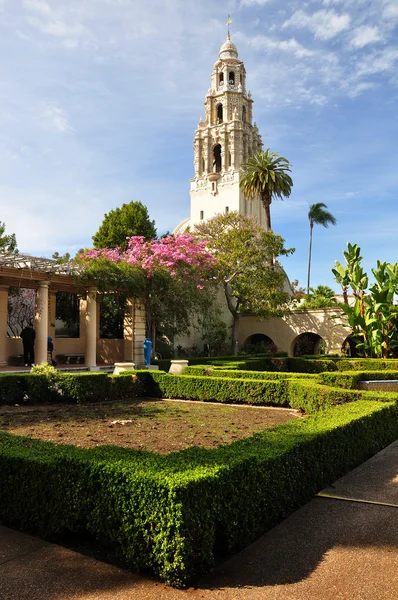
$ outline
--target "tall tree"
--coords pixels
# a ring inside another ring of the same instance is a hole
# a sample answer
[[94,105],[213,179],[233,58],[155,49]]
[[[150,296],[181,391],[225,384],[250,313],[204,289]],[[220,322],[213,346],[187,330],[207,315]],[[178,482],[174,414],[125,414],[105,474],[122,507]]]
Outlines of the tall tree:
[[151,337],[154,351],[158,332],[174,335],[187,332],[194,316],[202,308],[206,310],[214,284],[212,269],[216,259],[206,250],[206,244],[195,239],[191,234],[186,233],[174,236],[169,235],[158,240],[147,241],[141,236],[130,237],[126,251],[120,248],[91,250],[81,256],[85,266],[82,280],[95,280],[99,291],[105,292],[123,290],[127,296],[142,299],[145,303],[147,319],[147,334]]
[[240,188],[247,199],[252,200],[259,197],[264,207],[266,216],[266,230],[271,229],[271,224],[270,207],[273,198],[278,198],[282,199],[290,196],[293,183],[292,179],[289,174],[291,170],[291,166],[289,162],[286,158],[279,156],[278,152],[272,152],[269,148],[265,151],[260,151],[248,159],[247,163],[243,165],[243,175],[240,182]]
[[9,253],[18,253],[16,237],[14,233],[10,234],[6,234],[5,231],[6,227],[5,223],[0,221],[0,252]]
[[310,209],[308,213],[309,222],[310,226],[310,237],[309,252],[308,267],[307,290],[307,294],[309,294],[310,288],[310,274],[311,268],[312,248],[312,244],[313,228],[315,224],[319,224],[328,229],[329,224],[336,225],[337,221],[333,215],[325,209],[327,208],[326,204],[320,202],[310,205]]
[[103,222],[93,237],[94,248],[114,248],[119,247],[125,250],[128,245],[126,238],[136,236],[143,236],[147,241],[156,238],[156,230],[154,221],[150,220],[147,208],[140,201],[132,201],[132,202],[124,204],[119,208],[114,209],[104,216]]
[[282,268],[275,267],[273,263],[274,257],[290,254],[294,249],[284,249],[284,241],[281,236],[276,235],[271,231],[264,231],[253,218],[244,216],[236,212],[217,215],[211,219],[196,226],[195,235],[207,243],[209,249],[216,260],[213,267],[215,280],[223,289],[228,309],[233,318],[232,335],[232,353],[236,352],[237,346],[239,322],[242,312],[248,311],[261,318],[273,316],[282,316],[289,306],[291,295],[284,290],[286,276]]

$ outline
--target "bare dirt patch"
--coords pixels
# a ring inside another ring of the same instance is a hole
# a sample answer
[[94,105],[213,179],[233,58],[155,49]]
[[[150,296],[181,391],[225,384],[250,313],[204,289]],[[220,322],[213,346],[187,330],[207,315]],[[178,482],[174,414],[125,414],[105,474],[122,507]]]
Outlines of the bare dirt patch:
[[229,443],[251,435],[256,432],[278,425],[299,417],[299,413],[293,410],[242,406],[228,406],[197,402],[181,402],[145,399],[132,401],[78,405],[15,406],[0,406],[0,430],[53,442],[72,444],[76,446],[90,448],[102,445],[115,445],[140,450],[147,450],[164,454],[195,446],[210,448]]

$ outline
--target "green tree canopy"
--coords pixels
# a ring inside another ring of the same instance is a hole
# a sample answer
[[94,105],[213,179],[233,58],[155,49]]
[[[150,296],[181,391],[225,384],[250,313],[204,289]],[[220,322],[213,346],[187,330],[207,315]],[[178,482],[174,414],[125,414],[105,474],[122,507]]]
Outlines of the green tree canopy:
[[208,242],[208,247],[217,260],[214,267],[215,279],[223,288],[228,308],[233,318],[232,341],[233,353],[237,350],[239,319],[242,312],[248,311],[259,317],[282,316],[290,304],[291,295],[284,290],[286,276],[282,268],[274,264],[274,257],[291,254],[294,249],[285,249],[283,238],[270,231],[264,231],[253,218],[241,215],[237,212],[217,215],[211,219],[196,226],[195,235]]
[[332,308],[337,306],[337,301],[335,296],[335,292],[329,286],[323,285],[319,285],[315,288],[310,288],[310,293],[305,298],[302,307],[308,309],[321,309]]
[[156,238],[156,233],[155,222],[150,220],[147,208],[140,201],[132,201],[132,202],[124,204],[119,208],[113,209],[109,213],[104,215],[103,221],[100,227],[93,237],[94,248],[114,248],[118,246],[126,250],[127,244],[126,237],[143,236],[147,241]]
[[259,197],[264,207],[266,215],[266,230],[271,229],[271,224],[270,207],[273,198],[278,198],[282,199],[290,196],[293,183],[292,179],[289,174],[291,170],[291,166],[289,162],[286,158],[279,156],[278,152],[272,152],[269,148],[265,151],[261,151],[249,158],[246,164],[242,167],[243,175],[240,182],[240,187],[244,195],[247,199],[252,200]]
[[10,234],[6,234],[5,230],[6,228],[6,224],[0,221],[0,252],[9,253],[18,253],[16,237],[14,233]]

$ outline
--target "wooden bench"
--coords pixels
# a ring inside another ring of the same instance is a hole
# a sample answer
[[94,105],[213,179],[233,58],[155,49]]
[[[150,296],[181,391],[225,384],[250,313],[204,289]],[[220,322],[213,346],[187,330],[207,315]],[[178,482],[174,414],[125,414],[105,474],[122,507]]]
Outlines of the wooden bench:
[[57,360],[59,363],[66,364],[71,364],[71,360],[75,362],[77,364],[84,363],[85,355],[84,353],[63,353],[57,355]]
[[24,354],[16,354],[18,355],[13,355],[9,357],[8,364],[10,366],[24,366]]

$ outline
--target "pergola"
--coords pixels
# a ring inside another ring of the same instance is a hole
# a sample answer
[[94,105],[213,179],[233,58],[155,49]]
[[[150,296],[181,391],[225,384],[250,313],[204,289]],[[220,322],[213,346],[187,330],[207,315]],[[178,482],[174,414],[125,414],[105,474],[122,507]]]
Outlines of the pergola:
[[[7,341],[8,296],[9,287],[29,288],[36,290],[35,330],[36,334],[35,354],[37,364],[47,361],[47,342],[49,334],[55,338],[55,293],[61,291],[81,294],[81,323],[83,331],[84,347],[85,365],[90,369],[95,369],[97,365],[98,320],[97,315],[97,290],[94,282],[89,285],[78,284],[76,276],[84,274],[84,267],[72,261],[62,262],[46,258],[18,254],[0,253],[0,366],[7,366],[10,350]],[[145,312],[137,300],[131,299],[128,303],[128,319],[126,319],[124,335],[123,360],[130,362],[143,362],[143,343],[145,336]]]

